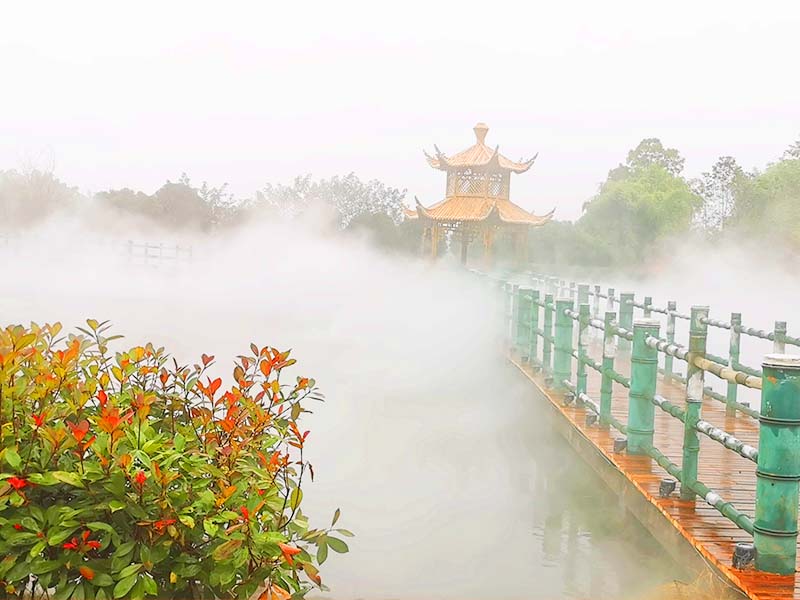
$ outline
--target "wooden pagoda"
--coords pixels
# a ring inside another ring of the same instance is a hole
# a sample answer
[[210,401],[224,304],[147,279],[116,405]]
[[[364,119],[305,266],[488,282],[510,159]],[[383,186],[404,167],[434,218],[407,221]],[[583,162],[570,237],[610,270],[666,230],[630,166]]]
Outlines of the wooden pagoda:
[[438,256],[440,242],[448,233],[452,240],[461,243],[461,261],[466,264],[469,243],[477,238],[482,239],[485,259],[491,262],[493,244],[498,235],[510,236],[517,260],[527,261],[527,236],[530,228],[543,225],[551,219],[554,211],[539,217],[510,201],[510,173],[524,173],[534,164],[536,157],[516,163],[499,153],[499,146],[492,149],[484,143],[489,128],[483,123],[479,123],[473,128],[477,142],[469,148],[450,157],[445,156],[435,145],[435,156],[424,153],[431,167],[447,172],[445,199],[427,208],[416,199],[416,208],[407,210],[406,218],[419,219],[423,227],[421,248],[423,253],[430,252],[431,256]]

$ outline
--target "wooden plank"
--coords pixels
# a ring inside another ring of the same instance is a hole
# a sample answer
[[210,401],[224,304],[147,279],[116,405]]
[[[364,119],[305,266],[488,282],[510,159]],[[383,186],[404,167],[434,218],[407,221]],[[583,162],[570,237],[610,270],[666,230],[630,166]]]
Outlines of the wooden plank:
[[[560,395],[549,392],[544,385],[542,377],[523,364],[511,352],[510,359],[547,398],[572,427],[590,441],[605,458],[619,469],[636,490],[646,498],[716,570],[751,598],[758,600],[773,600],[800,599],[800,581],[797,575],[781,576],[756,571],[734,569],[731,562],[735,542],[752,541],[751,537],[699,498],[694,502],[678,500],[676,495],[666,499],[658,497],[659,480],[670,476],[649,457],[613,453],[613,441],[619,432],[585,424],[586,409],[575,404],[563,406]],[[699,480],[752,518],[755,499],[755,464],[701,435]],[[732,417],[726,416],[724,403],[705,397],[702,408],[702,418],[716,426],[724,429],[750,445],[758,446],[759,425],[757,420],[742,414]],[[654,445],[676,464],[681,465],[682,453],[683,423],[656,408]],[[685,405],[685,390],[679,382],[666,383],[659,377],[658,392],[679,407]],[[612,415],[624,423],[627,419],[627,389],[615,383],[612,395]],[[587,394],[599,402],[601,375],[588,368]],[[619,356],[618,361],[624,374],[627,356]]]

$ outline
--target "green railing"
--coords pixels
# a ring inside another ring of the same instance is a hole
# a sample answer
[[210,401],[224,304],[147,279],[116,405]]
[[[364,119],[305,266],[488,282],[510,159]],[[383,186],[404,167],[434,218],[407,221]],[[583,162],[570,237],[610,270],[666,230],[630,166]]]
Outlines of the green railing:
[[[632,294],[601,293],[599,288],[531,275],[531,285],[510,284],[501,279],[493,280],[502,294],[507,337],[522,361],[543,374],[544,385],[563,395],[565,405],[575,402],[586,410],[586,425],[613,428],[624,436],[615,440],[615,450],[649,456],[680,483],[680,498],[691,502],[698,496],[741,529],[754,537],[756,569],[785,574],[795,571],[798,522],[798,482],[800,478],[800,356],[782,354],[786,344],[800,345],[786,334],[785,324],[771,333],[742,326],[739,317],[726,324],[709,318],[709,307],[693,306],[689,315],[678,313],[673,301],[665,308],[654,307],[650,298],[638,304]],[[742,512],[698,479],[701,434],[756,465],[755,518]],[[702,418],[702,401],[704,396],[725,402],[730,415],[740,411],[759,420],[759,448],[752,447]],[[674,463],[654,445],[655,410],[658,409],[683,423],[681,465]],[[742,334],[775,341],[775,352],[764,359],[761,370],[738,368],[739,338]],[[707,353],[706,345],[709,326],[731,329],[731,355],[727,360]],[[678,406],[656,392],[659,370],[665,381],[682,381],[686,398],[685,406]],[[613,385],[620,385],[627,389],[627,422],[621,422],[612,415]],[[735,400],[739,386],[761,391],[761,412]],[[587,368],[599,372],[601,379],[599,402],[587,394]],[[689,320],[689,344],[682,345],[675,342],[675,319]],[[716,394],[704,384],[708,372],[728,383],[728,395]],[[666,337],[660,337],[660,322],[650,317],[655,312],[667,315]],[[686,363],[687,374],[684,378],[672,371],[675,359]],[[602,351],[601,362],[591,357],[592,336]],[[662,493],[671,494],[670,480],[662,481]],[[600,318],[600,300],[605,298],[608,310]],[[634,307],[643,310],[642,318],[634,319]],[[665,366],[660,370],[657,362],[663,353]],[[620,361],[627,362],[627,369],[619,369]]]

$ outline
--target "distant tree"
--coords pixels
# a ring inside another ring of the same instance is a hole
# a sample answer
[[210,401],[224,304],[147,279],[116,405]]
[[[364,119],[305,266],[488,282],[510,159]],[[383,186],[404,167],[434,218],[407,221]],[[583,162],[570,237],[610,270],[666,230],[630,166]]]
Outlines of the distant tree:
[[754,173],[752,177],[745,179],[737,189],[736,203],[731,219],[732,228],[740,235],[750,235],[758,239],[768,240],[771,245],[784,244],[796,251],[800,249],[800,180],[800,158],[786,158],[769,166],[764,172]]
[[390,252],[411,253],[418,253],[422,231],[422,226],[418,220],[408,219],[398,224],[388,215],[383,213],[365,214],[354,217],[344,232],[364,235],[379,248]]
[[783,159],[800,159],[800,137],[799,139],[787,148],[783,155]]
[[719,158],[710,171],[702,174],[701,178],[693,182],[693,189],[703,199],[703,203],[697,214],[696,221],[699,226],[708,232],[716,232],[722,230],[733,214],[737,195],[737,190],[742,184],[747,175],[733,157],[725,156]]
[[108,206],[121,211],[148,216],[156,216],[156,210],[155,199],[151,196],[140,191],[136,191],[129,188],[121,188],[123,189],[102,191],[95,194],[95,198]]
[[291,185],[277,184],[267,184],[256,195],[256,204],[258,208],[274,211],[289,218],[294,218],[304,213],[311,203],[316,189],[316,183],[312,182],[311,175],[296,176]]
[[329,179],[312,180],[310,175],[295,178],[292,184],[288,186],[280,184],[275,185],[269,184],[263,188],[257,196],[258,204],[291,217],[298,216],[313,207],[335,209],[340,228],[347,228],[355,218],[368,215],[387,215],[396,225],[403,220],[404,199],[406,191],[390,187],[377,180],[362,182],[353,172],[344,177],[336,176]]
[[661,166],[670,174],[677,177],[682,173],[684,166],[685,160],[676,149],[669,148],[665,148],[658,138],[646,138],[640,142],[638,146],[629,152],[627,158],[627,166],[633,170],[639,170],[646,169],[653,165]]
[[576,226],[580,234],[588,237],[587,247],[607,259],[609,263],[627,263],[646,259],[650,251],[666,238],[689,231],[695,211],[703,202],[690,188],[686,181],[666,169],[661,163],[650,163],[630,170],[627,177],[607,181],[601,187],[600,191],[585,207],[585,211]]
[[116,209],[135,215],[154,220],[163,226],[178,229],[196,229],[207,230],[233,220],[236,210],[236,204],[231,194],[227,193],[227,183],[219,187],[211,187],[204,181],[199,188],[193,186],[188,176],[184,172],[177,182],[168,181],[152,195],[126,188],[100,192],[94,197]]
[[67,185],[56,177],[52,172],[35,169],[27,169],[23,171],[12,170],[0,171],[0,228],[33,224],[41,221],[58,211],[68,211],[76,207],[82,197],[77,188]]

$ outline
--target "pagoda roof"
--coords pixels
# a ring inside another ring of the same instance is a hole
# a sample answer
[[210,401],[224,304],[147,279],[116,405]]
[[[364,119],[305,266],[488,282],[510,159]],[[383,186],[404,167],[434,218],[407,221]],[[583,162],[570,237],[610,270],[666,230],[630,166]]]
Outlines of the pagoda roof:
[[485,139],[489,129],[485,123],[477,123],[473,129],[476,137],[476,144],[450,157],[443,154],[435,144],[435,157],[424,152],[429,164],[434,168],[445,171],[455,169],[468,167],[486,169],[506,170],[516,173],[525,173],[534,163],[538,154],[527,160],[513,161],[499,153],[499,146],[491,148],[485,144]]
[[442,222],[479,222],[494,221],[505,224],[514,225],[540,226],[550,221],[554,213],[555,209],[544,215],[540,216],[526,210],[507,199],[499,198],[481,198],[452,196],[426,209],[415,197],[416,205],[416,210],[406,209],[405,214],[407,218],[418,218]]

